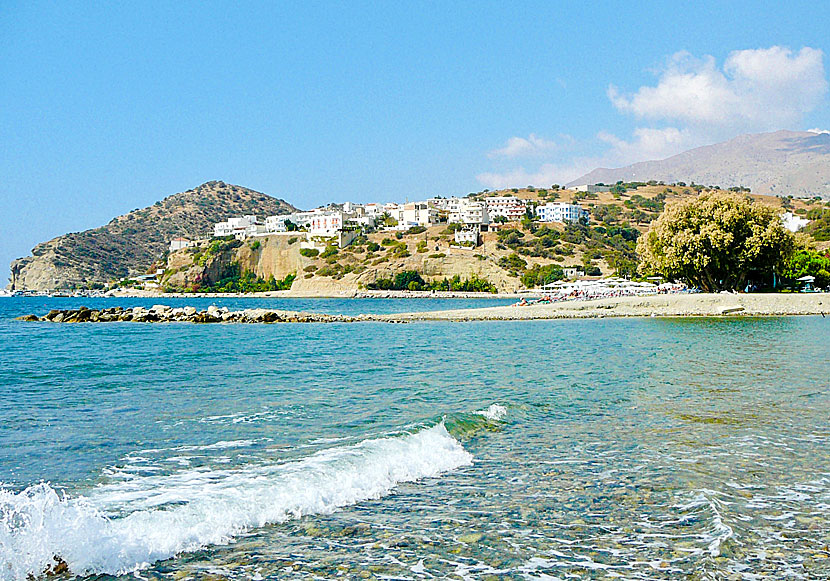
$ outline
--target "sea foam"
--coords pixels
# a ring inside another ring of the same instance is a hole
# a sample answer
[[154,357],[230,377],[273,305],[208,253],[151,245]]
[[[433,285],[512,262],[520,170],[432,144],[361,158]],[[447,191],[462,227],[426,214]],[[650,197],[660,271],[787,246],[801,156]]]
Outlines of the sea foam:
[[28,574],[39,574],[59,556],[75,574],[122,574],[149,566],[153,562],[210,545],[226,543],[237,535],[251,529],[305,515],[330,513],[339,508],[389,494],[397,484],[439,475],[472,462],[472,457],[447,431],[443,424],[400,436],[366,440],[353,445],[332,448],[295,461],[254,466],[233,470],[191,469],[168,475],[137,476],[97,487],[84,496],[72,498],[61,495],[45,482],[18,492],[0,490],[0,580],[25,579]]

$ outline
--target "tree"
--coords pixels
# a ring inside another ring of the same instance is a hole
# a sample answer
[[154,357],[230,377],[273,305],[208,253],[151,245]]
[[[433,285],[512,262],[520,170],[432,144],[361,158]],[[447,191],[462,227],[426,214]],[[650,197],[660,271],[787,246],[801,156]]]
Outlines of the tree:
[[531,288],[555,282],[564,278],[564,273],[562,267],[556,264],[541,266],[537,264],[532,269],[528,270],[522,275],[521,280],[526,287]]
[[754,202],[746,196],[724,192],[712,192],[681,202],[670,205],[638,242],[637,252],[641,259],[640,271],[645,274],[657,274],[669,279],[680,280],[709,292],[731,289],[742,290],[750,278],[767,278],[774,272],[779,272],[793,252],[795,245],[794,235],[785,229],[777,210]]
[[830,257],[806,248],[801,248],[788,260],[782,274],[786,278],[794,281],[804,276],[811,276],[815,277],[815,287],[825,287],[830,285]]

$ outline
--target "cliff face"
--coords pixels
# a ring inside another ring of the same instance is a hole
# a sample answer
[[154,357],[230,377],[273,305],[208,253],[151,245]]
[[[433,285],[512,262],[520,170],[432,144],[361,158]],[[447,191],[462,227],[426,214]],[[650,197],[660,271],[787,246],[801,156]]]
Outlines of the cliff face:
[[210,237],[214,224],[231,216],[254,214],[261,216],[289,213],[297,209],[284,201],[250,189],[214,181],[185,192],[174,194],[147,208],[135,210],[112,220],[109,224],[92,230],[67,234],[37,245],[30,256],[15,260],[11,266],[11,290],[48,290],[64,288],[82,288],[97,284],[106,284],[125,277],[143,274],[167,249],[172,238],[179,236],[191,239]]
[[204,286],[217,283],[229,266],[237,262],[242,272],[249,271],[266,280],[272,275],[277,279],[284,279],[288,274],[302,273],[305,266],[311,262],[299,254],[300,245],[298,237],[275,236],[258,237],[237,247],[211,254],[209,250],[210,242],[204,242],[194,247],[184,249],[171,253],[168,257],[166,270],[162,278],[162,286],[171,288],[185,289],[198,282]]
[[[431,280],[459,275],[463,280],[474,275],[492,282],[502,292],[513,292],[522,285],[496,263],[505,252],[498,250],[495,235],[489,233],[483,245],[475,249],[450,248],[449,240],[432,240],[429,252],[417,252],[416,244],[424,237],[408,236],[399,242],[405,244],[410,252],[409,256],[398,256],[387,252],[382,260],[369,258],[364,249],[348,247],[339,251],[335,258],[342,267],[348,267],[349,272],[344,268],[332,273],[333,264],[320,257],[307,257],[300,254],[300,240],[304,240],[304,234],[267,236],[247,240],[241,246],[212,253],[208,250],[210,241],[168,255],[167,269],[162,279],[162,285],[166,288],[180,290],[191,288],[197,282],[201,287],[217,283],[232,264],[238,263],[241,272],[249,271],[266,280],[271,276],[279,280],[290,274],[297,274],[291,290],[295,295],[324,296],[355,292],[380,278],[391,278],[401,271],[414,270]],[[381,242],[385,235],[378,233],[368,236],[371,241]],[[430,233],[436,234],[444,227],[435,227]]]

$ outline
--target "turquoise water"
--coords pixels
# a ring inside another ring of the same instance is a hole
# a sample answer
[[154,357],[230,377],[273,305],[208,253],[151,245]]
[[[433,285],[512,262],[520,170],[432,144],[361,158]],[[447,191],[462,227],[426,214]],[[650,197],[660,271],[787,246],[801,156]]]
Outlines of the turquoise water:
[[[0,579],[23,579],[59,554],[76,574],[171,579],[484,578],[511,579],[695,579],[828,578],[830,574],[830,385],[827,336],[830,321],[819,317],[752,319],[609,319],[577,321],[235,325],[143,324],[60,325],[12,321],[18,314],[97,303],[89,300],[1,299],[0,310]],[[270,300],[256,305],[348,314],[491,305],[489,301],[331,300]],[[251,305],[251,300],[168,300],[171,305]],[[107,306],[145,304],[138,300],[106,300]]]

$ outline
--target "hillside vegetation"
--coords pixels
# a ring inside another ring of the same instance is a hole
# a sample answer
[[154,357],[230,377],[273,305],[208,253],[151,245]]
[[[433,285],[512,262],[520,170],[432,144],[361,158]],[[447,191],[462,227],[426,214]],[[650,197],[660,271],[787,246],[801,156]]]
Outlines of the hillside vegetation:
[[[291,234],[265,237],[254,241],[218,243],[212,242],[178,252],[171,256],[164,282],[168,290],[202,291],[213,288],[231,272],[252,273],[264,281],[296,275],[291,291],[310,294],[330,294],[353,291],[363,288],[429,290],[497,290],[505,293],[563,278],[563,267],[577,267],[591,275],[635,275],[637,267],[636,244],[639,237],[662,212],[666,203],[695,196],[710,189],[692,184],[663,185],[655,183],[618,184],[611,193],[587,194],[568,190],[527,188],[471,194],[478,199],[492,195],[512,195],[540,204],[550,201],[577,201],[592,211],[590,224],[548,224],[529,219],[500,225],[498,230],[483,233],[482,244],[476,248],[455,247],[452,225],[439,225],[428,228],[417,227],[405,232],[375,232],[359,238],[347,248],[339,249],[333,246],[301,250],[299,237]],[[750,195],[758,203],[791,210],[800,215],[830,215],[827,204],[820,201]]]
[[135,210],[115,218],[107,225],[82,232],[66,234],[37,245],[33,250],[31,256],[14,261],[11,266],[11,288],[42,290],[54,289],[93,288],[104,286],[122,278],[146,273],[165,254],[172,238],[180,236],[192,239],[209,237],[215,223],[228,217],[246,214],[269,215],[288,213],[297,210],[284,201],[250,189],[214,180],[191,190],[169,196],[149,207]]

